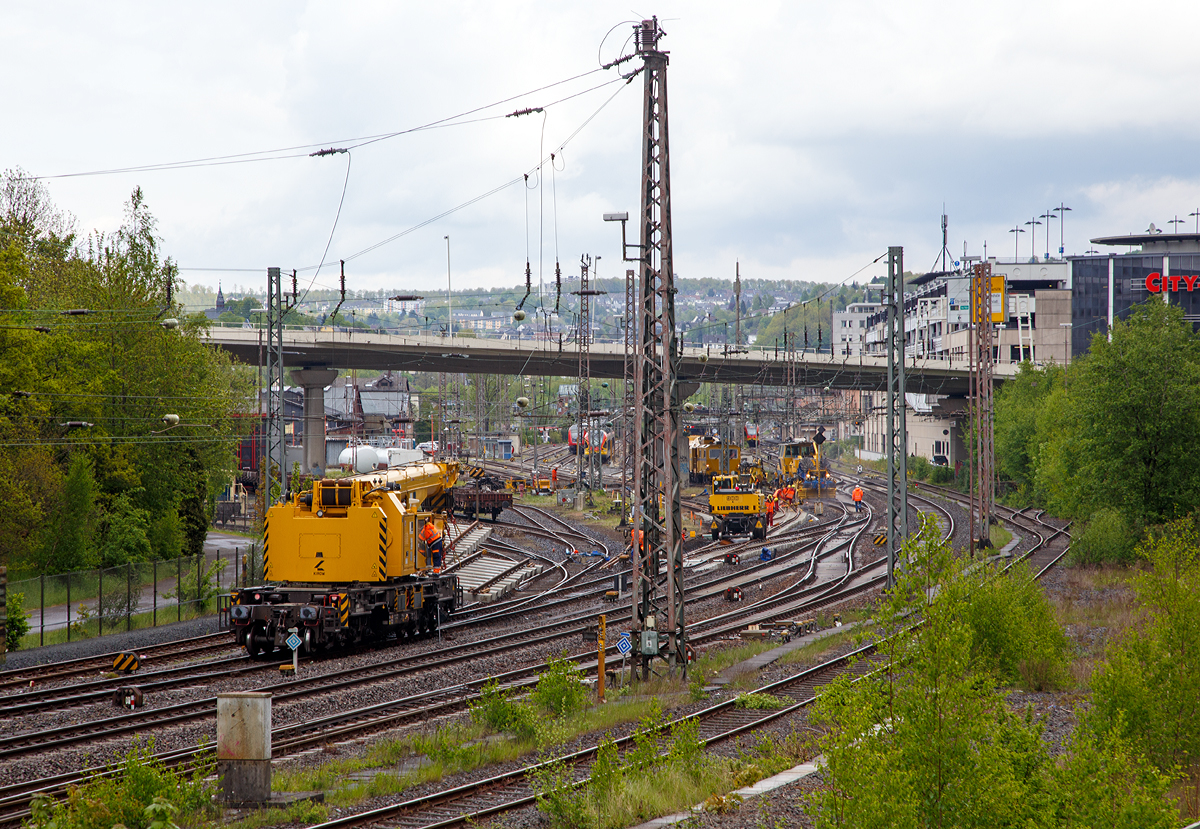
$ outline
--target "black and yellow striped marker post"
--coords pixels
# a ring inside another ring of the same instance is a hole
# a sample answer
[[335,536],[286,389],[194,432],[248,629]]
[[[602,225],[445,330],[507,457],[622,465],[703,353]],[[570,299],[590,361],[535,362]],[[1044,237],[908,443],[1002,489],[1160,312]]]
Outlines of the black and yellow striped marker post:
[[114,659],[113,666],[114,670],[125,673],[131,673],[139,669],[140,665],[140,657],[137,653],[131,652],[123,652],[118,654]]
[[884,546],[887,542],[887,533],[880,533],[874,537],[873,541],[876,546]]

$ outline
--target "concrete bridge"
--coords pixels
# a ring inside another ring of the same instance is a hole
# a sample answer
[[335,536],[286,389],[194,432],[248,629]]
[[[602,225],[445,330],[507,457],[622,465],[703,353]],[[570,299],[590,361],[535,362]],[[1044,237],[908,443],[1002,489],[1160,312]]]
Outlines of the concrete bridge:
[[[328,368],[519,375],[574,376],[578,370],[578,351],[570,344],[561,347],[555,342],[416,335],[390,335],[361,330],[312,330],[297,328],[284,330],[284,361],[287,368]],[[723,354],[720,350],[686,347],[680,363],[680,381],[686,388],[702,382],[776,386],[788,385],[788,364],[771,350],[751,350],[745,353]],[[796,359],[795,383],[799,386],[884,391],[887,383],[887,360],[881,356],[844,356],[806,353]],[[966,362],[907,357],[906,362],[906,392],[965,396],[970,388]],[[267,333],[258,329],[213,327],[207,340],[231,353],[240,362],[255,365],[265,358]],[[591,373],[594,378],[622,379],[625,352],[622,344],[598,343],[591,346]],[[994,377],[997,383],[1016,375],[1017,364],[997,364]]]

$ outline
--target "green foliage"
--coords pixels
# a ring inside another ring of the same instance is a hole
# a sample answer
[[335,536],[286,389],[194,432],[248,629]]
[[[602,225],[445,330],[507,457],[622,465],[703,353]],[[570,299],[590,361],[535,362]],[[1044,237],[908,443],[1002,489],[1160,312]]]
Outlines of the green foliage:
[[1097,735],[1085,729],[1076,732],[1068,745],[1065,760],[1052,770],[1051,783],[1060,792],[1054,826],[1064,829],[1090,829],[1094,827],[1112,827],[1116,829],[1166,829],[1180,825],[1169,799],[1170,775],[1160,771],[1138,754],[1131,743],[1120,736],[1117,729]]
[[508,733],[519,739],[532,740],[536,737],[538,729],[538,719],[529,707],[511,699],[509,693],[499,687],[498,681],[492,680],[482,687],[480,700],[469,707],[475,721],[497,733]]
[[[186,559],[186,563],[181,566],[175,589],[163,594],[163,598],[174,598],[181,604],[192,604],[198,613],[212,606],[220,592],[217,587],[217,576],[228,562],[217,559],[205,568],[203,558],[198,559]],[[197,570],[201,571],[197,580]]]
[[1122,565],[1131,563],[1135,558],[1138,536],[1128,519],[1124,511],[1110,507],[1103,507],[1093,512],[1082,531],[1074,536],[1071,543],[1071,558],[1074,563],[1089,565],[1118,564]]
[[79,452],[71,458],[57,507],[63,520],[47,524],[44,530],[39,562],[46,573],[59,573],[82,569],[95,564],[92,547],[97,521],[96,486],[93,473],[94,461],[87,455]]
[[[907,566],[898,576],[896,589],[885,597],[877,622],[892,636],[879,647],[888,658],[885,668],[855,681],[844,675],[825,687],[809,720],[827,729],[818,744],[826,759],[824,775],[828,785],[807,798],[816,826],[890,827],[894,826],[1019,827],[1053,826],[1059,814],[1103,812],[1104,790],[1071,785],[1059,773],[1030,711],[1023,717],[1011,714],[991,674],[1037,656],[1038,636],[1020,635],[1013,647],[981,640],[980,628],[992,623],[1020,633],[1020,608],[1041,613],[1018,585],[1016,602],[1002,599],[1010,583],[976,570],[968,574],[941,539],[935,523],[927,520],[918,534],[905,543]],[[1099,757],[1119,771],[1120,785],[1130,786],[1129,801],[1145,804],[1149,818],[1170,808],[1156,799],[1161,789],[1146,785],[1146,768],[1134,757],[1117,753],[1105,744]],[[922,624],[911,627],[918,615]],[[1033,625],[1044,630],[1044,620]]]
[[1055,387],[1046,397],[1037,414],[1037,433],[1033,439],[1036,488],[1046,506],[1061,514],[1083,519],[1102,506],[1123,510],[1135,526],[1153,525],[1183,515],[1200,504],[1200,467],[1192,460],[1192,449],[1200,438],[1200,341],[1176,304],[1169,306],[1156,298],[1133,308],[1127,321],[1114,323],[1111,343],[1105,336],[1093,336],[1089,354],[1069,366],[1061,393]]
[[168,769],[153,757],[152,743],[134,747],[112,777],[94,779],[70,790],[66,799],[55,801],[44,795],[36,796],[31,807],[32,817],[24,824],[30,829],[109,829],[118,823],[132,829],[171,829],[176,811],[185,817],[184,824],[214,813],[215,785],[205,779],[213,770],[211,764],[200,764],[191,774]]
[[1053,689],[1067,682],[1071,642],[1055,619],[1051,605],[1026,565],[1017,564],[1005,575],[997,575],[984,569],[971,582],[971,596],[961,609],[961,618],[970,626],[972,635],[971,658],[977,669],[986,670],[1005,683],[1021,683],[1031,690],[1040,691]]
[[589,808],[586,789],[575,785],[573,768],[560,759],[543,764],[533,771],[530,776],[538,810],[547,816],[551,826],[557,829],[584,829],[595,825],[594,816]]
[[[167,285],[175,280],[175,265],[164,256],[154,217],[140,188],[131,192],[122,226],[113,234],[93,233],[80,240],[71,219],[55,210],[44,186],[14,169],[0,177],[0,336],[0,389],[30,391],[30,396],[0,395],[0,440],[23,444],[0,456],[0,554],[15,571],[65,572],[96,565],[104,555],[110,563],[176,553],[177,527],[194,552],[207,530],[206,504],[214,479],[223,477],[232,466],[236,419],[253,397],[251,374],[234,370],[230,358],[201,340],[207,320],[187,317],[180,306],[167,303]],[[155,434],[165,413],[179,414],[182,424],[163,437]],[[166,316],[182,319],[178,328],[168,331],[157,323]],[[66,308],[89,308],[88,316],[62,316]],[[116,540],[106,543],[100,532],[116,525]],[[94,425],[73,429],[61,424],[78,420]]]
[[15,651],[19,648],[21,638],[29,632],[30,626],[29,621],[30,615],[24,611],[24,594],[20,592],[8,592],[6,606],[7,619],[6,624],[6,651]]
[[1172,522],[1142,543],[1139,552],[1148,559],[1153,568],[1139,575],[1135,582],[1138,597],[1148,618],[1143,629],[1130,631],[1092,678],[1093,706],[1087,720],[1095,736],[1102,737],[1112,731],[1128,742],[1135,751],[1150,758],[1161,772],[1168,773],[1177,768],[1191,771],[1200,766],[1200,719],[1194,715],[1200,708],[1200,536],[1193,518]]
[[788,704],[789,700],[763,692],[747,692],[739,695],[735,700],[735,706],[752,710],[773,710],[781,708]]
[[1030,362],[1023,362],[1016,377],[1002,385],[996,395],[994,436],[997,473],[1000,479],[1016,484],[1015,501],[1026,505],[1032,501],[1038,444],[1038,414],[1051,392],[1056,388],[1061,388],[1064,374],[1062,367],[1052,365],[1037,369]]
[[134,505],[129,493],[123,492],[114,498],[106,516],[108,524],[100,551],[99,566],[104,567],[112,567],[132,562],[148,561],[151,557],[152,549],[148,536],[150,516],[147,510],[141,509]]
[[583,708],[587,701],[588,689],[582,682],[582,672],[578,666],[565,657],[556,659],[552,657],[547,659],[547,668],[541,675],[531,697],[534,702],[546,711],[560,717],[569,715]]
[[647,714],[640,719],[638,728],[634,733],[634,747],[626,754],[626,764],[630,769],[647,769],[656,762],[661,750],[661,745],[666,733],[666,719],[660,701],[655,697]]

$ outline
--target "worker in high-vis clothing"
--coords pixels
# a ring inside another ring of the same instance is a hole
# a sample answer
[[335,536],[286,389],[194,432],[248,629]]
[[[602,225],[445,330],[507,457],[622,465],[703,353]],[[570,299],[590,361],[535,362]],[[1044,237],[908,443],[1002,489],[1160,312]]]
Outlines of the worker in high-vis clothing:
[[862,507],[863,491],[857,484],[852,492],[852,498],[854,502],[856,511],[857,512],[861,511]]
[[767,497],[764,507],[767,520],[766,526],[770,528],[773,524],[774,515],[776,510],[776,500],[773,495]]
[[436,571],[440,571],[442,564],[443,542],[443,533],[435,525],[430,517],[426,522],[418,537],[426,546],[428,559]]

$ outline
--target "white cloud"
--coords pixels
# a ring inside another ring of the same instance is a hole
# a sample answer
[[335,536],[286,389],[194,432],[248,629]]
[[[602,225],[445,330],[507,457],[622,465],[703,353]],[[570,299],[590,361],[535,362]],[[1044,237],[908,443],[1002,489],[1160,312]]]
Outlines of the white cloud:
[[[1200,126],[1191,44],[1200,9],[1184,2],[1154,4],[1131,26],[1128,6],[1111,2],[933,3],[728,3],[663,0],[656,9],[667,35],[677,270],[687,275],[731,277],[734,258],[761,275],[841,280],[891,244],[904,244],[909,267],[927,267],[941,246],[938,219],[944,201],[951,216],[951,248],[1011,252],[1011,227],[1063,201],[1074,208],[1065,227],[1068,250],[1083,250],[1088,238],[1141,228],[1196,209],[1200,174],[1191,141]],[[351,139],[414,126],[593,69],[600,40],[612,25],[633,17],[627,3],[453,2],[433,4],[278,2],[252,4],[9,3],[0,35],[0,69],[5,75],[9,128],[0,133],[0,163],[50,175]],[[456,285],[518,283],[523,278],[528,220],[532,265],[552,277],[555,218],[560,259],[574,267],[583,252],[600,255],[607,274],[619,266],[618,232],[598,214],[638,207],[641,79],[623,90],[568,146],[563,169],[527,195],[518,185],[348,263],[353,286],[411,288],[445,275],[444,235],[451,234]],[[170,252],[185,266],[265,269],[316,265],[329,235],[344,179],[344,155],[163,172],[49,180],[50,193],[87,228],[114,229],[131,187],[142,184]],[[336,262],[519,176],[593,114],[613,88],[556,105],[541,114],[401,136],[355,150],[345,204],[320,283],[336,285]],[[602,80],[597,76],[520,99],[487,115],[545,104]],[[629,33],[622,25],[604,45],[609,60]],[[214,285],[222,274],[188,271],[187,278]]]

